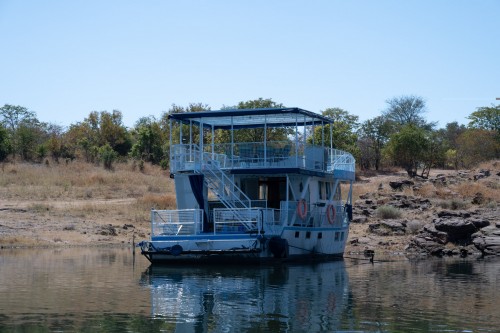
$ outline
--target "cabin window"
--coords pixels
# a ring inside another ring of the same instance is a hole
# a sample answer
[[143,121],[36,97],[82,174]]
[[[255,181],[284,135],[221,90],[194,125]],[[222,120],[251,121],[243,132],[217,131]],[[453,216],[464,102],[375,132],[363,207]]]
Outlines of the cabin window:
[[262,200],[267,200],[267,183],[263,182],[259,182],[259,199]]
[[317,237],[318,239],[322,239],[322,232],[319,232]]
[[339,232],[335,232],[335,239],[333,240],[338,241],[339,239]]
[[328,200],[330,200],[331,188],[331,183],[327,182],[326,184],[325,182],[326,198]]
[[319,194],[318,192],[319,198],[319,200],[323,200],[325,199],[324,196],[324,182],[320,181],[318,182],[318,186]]
[[295,233],[295,238],[299,238],[300,233],[301,232],[297,231]]
[[312,232],[308,231],[306,233],[306,239],[310,239],[311,237],[311,233]]
[[339,201],[341,200],[341,188],[339,184],[336,188],[336,190],[334,194],[334,200]]
[[344,232],[341,232],[340,239],[342,242],[344,239]]

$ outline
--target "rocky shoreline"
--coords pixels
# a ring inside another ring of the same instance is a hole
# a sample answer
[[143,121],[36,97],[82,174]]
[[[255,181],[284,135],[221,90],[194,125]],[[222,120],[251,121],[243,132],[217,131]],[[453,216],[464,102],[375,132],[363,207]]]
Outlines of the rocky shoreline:
[[[410,180],[406,178],[393,179],[386,184],[380,183],[376,191],[360,195],[354,206],[353,227],[366,230],[363,236],[351,238],[348,250],[352,252],[377,252],[402,253],[409,256],[435,256],[500,255],[500,209],[499,205],[500,171],[496,167],[499,163],[494,163],[494,170],[482,169],[474,171],[460,171],[437,175],[428,179]],[[380,216],[380,207],[392,207],[405,214],[404,218]],[[458,193],[454,192],[453,187],[459,185],[463,188],[481,188],[484,192],[476,192],[465,198]],[[483,195],[486,190],[489,196]]]

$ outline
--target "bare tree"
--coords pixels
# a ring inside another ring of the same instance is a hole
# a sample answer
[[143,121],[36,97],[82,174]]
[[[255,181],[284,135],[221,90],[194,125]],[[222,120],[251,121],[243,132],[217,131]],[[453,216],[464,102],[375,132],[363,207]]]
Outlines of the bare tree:
[[388,107],[383,113],[386,118],[402,126],[409,125],[413,125],[419,127],[424,127],[431,128],[436,125],[432,123],[427,123],[423,115],[427,111],[425,102],[422,97],[411,95],[406,95],[404,96],[396,97],[386,100]]

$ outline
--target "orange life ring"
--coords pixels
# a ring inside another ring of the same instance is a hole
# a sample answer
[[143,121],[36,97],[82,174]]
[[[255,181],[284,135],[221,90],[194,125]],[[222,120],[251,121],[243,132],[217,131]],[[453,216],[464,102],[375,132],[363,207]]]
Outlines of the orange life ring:
[[307,204],[305,199],[300,199],[297,204],[297,214],[303,221],[307,215]]
[[334,224],[335,220],[336,212],[335,207],[331,204],[330,203],[327,207],[327,217],[329,224]]

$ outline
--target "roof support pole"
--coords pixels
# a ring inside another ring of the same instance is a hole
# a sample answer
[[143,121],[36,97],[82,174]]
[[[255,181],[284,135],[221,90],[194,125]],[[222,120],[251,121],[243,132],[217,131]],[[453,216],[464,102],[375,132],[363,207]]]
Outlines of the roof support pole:
[[298,115],[296,112],[295,117],[295,127],[296,125],[295,132],[295,157],[296,161],[295,166],[298,167]]
[[233,116],[231,116],[231,149],[231,164],[233,167],[234,150],[234,131]]
[[325,147],[324,140],[324,123],[325,122],[321,121],[321,129],[322,139],[321,146],[324,147]]
[[214,125],[212,125],[211,128],[211,145],[212,159],[214,159],[215,158],[214,143],[215,134],[214,129]]
[[183,142],[182,138],[183,134],[183,125],[181,121],[179,124],[180,128],[179,135],[179,144],[181,144],[182,146]]
[[333,122],[331,122],[329,123],[330,135],[330,148],[333,149]]
[[204,129],[203,120],[200,120],[199,124],[200,148],[200,167],[202,166],[203,162],[204,143]]
[[[304,120],[303,135],[303,155],[306,160],[307,159],[306,152],[306,146],[307,126],[307,121],[306,116],[304,116]],[[303,166],[304,168],[306,164],[307,166],[307,162],[305,159],[304,162]]]
[[172,121],[173,120],[169,119],[169,158],[170,164],[169,166],[171,171],[172,168],[173,156],[173,149],[172,142],[173,144],[172,135]]
[[264,165],[266,164],[267,158],[267,115],[265,115],[264,120]]
[[190,120],[189,127],[189,156],[190,160],[193,160],[192,145],[193,145],[192,138],[192,120]]

